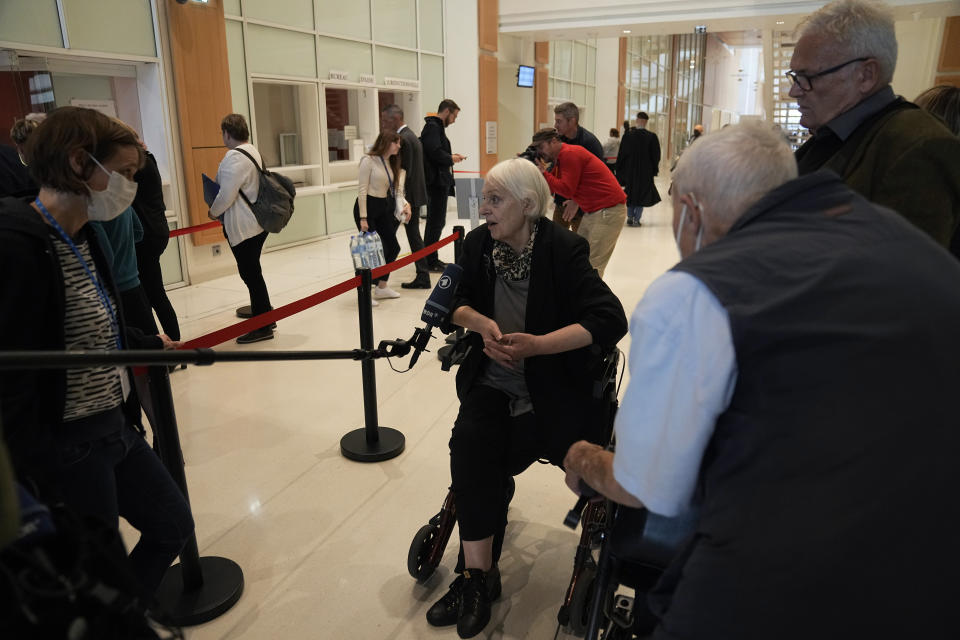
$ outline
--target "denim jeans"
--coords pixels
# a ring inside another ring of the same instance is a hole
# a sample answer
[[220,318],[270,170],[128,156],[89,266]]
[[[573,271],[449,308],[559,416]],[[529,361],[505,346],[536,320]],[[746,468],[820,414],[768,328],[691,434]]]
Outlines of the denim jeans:
[[[95,440],[79,442],[62,442],[57,445],[62,482],[61,491],[65,504],[79,514],[98,517],[111,526],[117,526],[120,515],[141,532],[141,537],[129,555],[132,568],[146,594],[153,595],[166,571],[194,530],[194,522],[186,499],[155,453],[132,427],[125,425],[118,430]],[[69,422],[62,428],[70,430]]]
[[638,206],[627,206],[628,213],[627,218],[636,221],[640,221],[642,213],[644,207]]

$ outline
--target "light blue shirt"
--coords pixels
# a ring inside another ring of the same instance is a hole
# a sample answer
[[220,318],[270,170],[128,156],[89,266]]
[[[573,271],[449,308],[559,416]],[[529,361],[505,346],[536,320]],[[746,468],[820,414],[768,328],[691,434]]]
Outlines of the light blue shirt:
[[630,380],[615,421],[616,445],[613,466],[614,477],[624,489],[641,501],[650,511],[665,516],[676,516],[690,506],[705,449],[713,433],[717,418],[729,406],[737,377],[737,368],[728,315],[725,309],[703,283],[689,274],[671,271],[654,281],[632,314],[630,325],[632,343],[629,356]]

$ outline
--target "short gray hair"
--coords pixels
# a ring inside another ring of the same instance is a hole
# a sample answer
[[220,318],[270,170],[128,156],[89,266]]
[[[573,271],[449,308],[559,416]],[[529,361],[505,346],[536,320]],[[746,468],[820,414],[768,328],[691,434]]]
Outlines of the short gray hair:
[[579,109],[575,103],[571,102],[565,102],[558,105],[554,109],[554,113],[562,116],[566,119],[576,119],[579,123]]
[[767,124],[756,122],[748,122],[726,127],[719,131],[701,136],[696,144],[689,147],[682,155],[673,174],[673,189],[679,194],[693,193],[711,204],[706,217],[712,222],[732,223],[771,190],[797,177],[797,163],[789,146],[782,136]]
[[866,57],[875,58],[878,62],[881,81],[888,85],[891,81],[896,67],[898,46],[896,38],[893,13],[885,3],[863,0],[836,0],[813,13],[803,20],[797,30],[798,38],[808,34],[818,34],[827,37],[852,58]]
[[386,114],[390,117],[397,117],[402,120],[404,118],[404,114],[403,110],[399,105],[395,104],[390,104],[382,109],[382,113]]
[[485,182],[492,183],[508,192],[512,197],[520,202],[528,201],[533,204],[533,209],[525,214],[531,222],[545,216],[549,213],[553,203],[549,187],[541,172],[534,164],[523,158],[515,158],[501,161],[486,173]]

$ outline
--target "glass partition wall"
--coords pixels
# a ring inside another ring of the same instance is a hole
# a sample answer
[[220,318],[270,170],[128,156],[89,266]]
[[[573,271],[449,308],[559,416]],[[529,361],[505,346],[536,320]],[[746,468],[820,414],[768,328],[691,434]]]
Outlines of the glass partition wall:
[[[297,216],[281,234],[272,234],[267,246],[287,244],[354,228],[350,209],[356,196],[358,160],[371,148],[379,132],[379,113],[382,106],[395,102],[404,108],[406,121],[418,133],[426,111],[434,110],[444,96],[443,0],[360,0],[345,11],[340,0],[304,0],[277,5],[269,0],[232,0],[224,3],[234,110],[249,117],[253,138],[269,168],[289,176],[297,186]],[[320,218],[313,221],[298,219],[301,210]]]
[[679,154],[689,141],[694,125],[701,124],[703,109],[703,73],[706,36],[702,34],[640,36],[627,38],[627,52],[625,85],[626,95],[623,118],[632,122],[641,110],[650,116],[648,128],[660,137],[663,162],[668,162]]

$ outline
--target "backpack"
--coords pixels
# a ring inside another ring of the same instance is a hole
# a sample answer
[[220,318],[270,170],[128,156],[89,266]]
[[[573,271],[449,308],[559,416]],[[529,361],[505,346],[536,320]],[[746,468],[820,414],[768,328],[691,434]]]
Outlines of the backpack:
[[239,190],[240,195],[253,212],[259,225],[265,230],[272,233],[279,233],[286,225],[292,216],[294,208],[295,187],[292,181],[286,176],[268,171],[263,167],[247,152],[237,147],[235,150],[249,158],[257,168],[259,173],[259,190],[256,202],[251,203],[243,191]]

